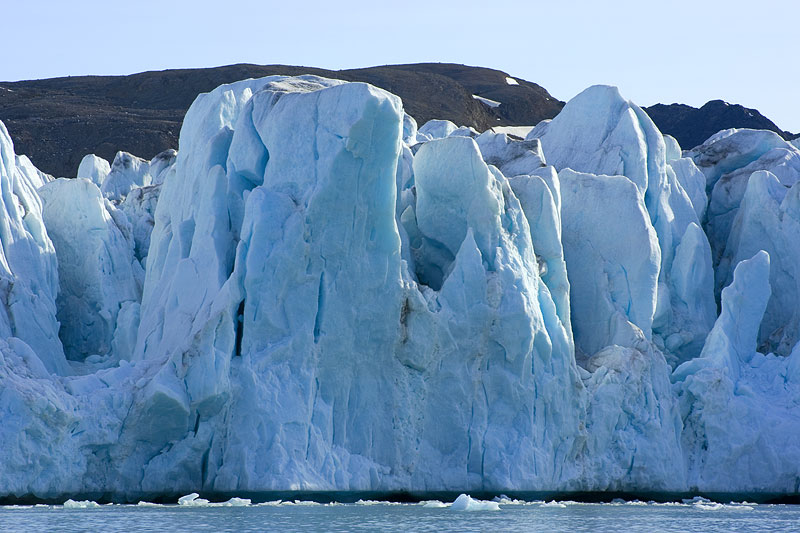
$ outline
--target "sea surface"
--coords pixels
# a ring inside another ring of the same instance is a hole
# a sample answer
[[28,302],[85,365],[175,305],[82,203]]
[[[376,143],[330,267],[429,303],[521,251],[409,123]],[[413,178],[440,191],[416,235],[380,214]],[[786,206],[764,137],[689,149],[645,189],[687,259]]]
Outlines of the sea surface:
[[322,504],[310,502],[271,502],[250,505],[247,500],[234,499],[224,504],[210,504],[198,498],[191,498],[182,505],[162,505],[142,503],[138,505],[99,505],[93,502],[68,502],[64,505],[0,506],[0,532],[56,532],[101,531],[105,532],[218,531],[243,532],[260,531],[434,531],[438,533],[472,531],[511,532],[517,531],[576,532],[614,531],[639,532],[773,531],[780,532],[800,531],[800,505],[759,505],[746,502],[723,504],[697,499],[683,503],[621,502],[597,504],[572,502],[526,502],[504,499],[488,502],[473,500],[457,503],[431,501],[413,504],[370,502]]

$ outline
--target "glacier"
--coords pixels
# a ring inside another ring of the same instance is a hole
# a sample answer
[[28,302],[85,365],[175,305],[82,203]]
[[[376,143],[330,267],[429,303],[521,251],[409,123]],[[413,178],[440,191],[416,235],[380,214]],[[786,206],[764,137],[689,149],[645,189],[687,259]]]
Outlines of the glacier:
[[524,140],[435,120],[419,127],[396,96],[372,86],[305,75],[242,80],[200,95],[185,116],[178,149],[147,160],[119,151],[112,164],[89,153],[72,179],[53,179],[16,154],[6,128],[0,125],[0,280],[0,497],[52,498],[95,494],[122,501],[157,495],[275,491],[475,492],[548,491],[710,492],[796,495],[800,489],[800,321],[797,310],[800,249],[800,150],[767,131],[727,130],[686,152],[614,87],[592,86],[569,102],[557,117],[535,126]]

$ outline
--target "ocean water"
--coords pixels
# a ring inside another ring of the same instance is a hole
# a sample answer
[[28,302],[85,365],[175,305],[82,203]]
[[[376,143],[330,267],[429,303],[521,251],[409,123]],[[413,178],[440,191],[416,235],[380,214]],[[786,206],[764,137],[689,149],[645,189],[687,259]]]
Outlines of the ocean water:
[[201,500],[188,501],[191,505],[98,505],[91,502],[69,502],[65,505],[0,506],[0,531],[8,532],[151,531],[222,531],[239,532],[262,531],[433,531],[440,533],[455,531],[513,531],[582,532],[611,531],[641,532],[768,531],[785,532],[800,531],[800,505],[759,505],[747,503],[720,504],[698,499],[692,502],[668,504],[629,502],[597,504],[570,502],[525,502],[502,500],[497,504],[471,500],[464,510],[455,510],[456,505],[434,501],[415,504],[398,504],[383,502],[362,502],[351,504],[318,504],[311,502],[270,502],[263,504],[247,504],[246,500],[231,501],[228,506],[208,504]]

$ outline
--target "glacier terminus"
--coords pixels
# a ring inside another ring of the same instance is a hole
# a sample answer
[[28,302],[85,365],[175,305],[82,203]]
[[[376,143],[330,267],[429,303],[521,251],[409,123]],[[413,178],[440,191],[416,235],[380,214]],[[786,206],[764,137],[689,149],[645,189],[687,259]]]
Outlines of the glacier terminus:
[[726,129],[686,152],[613,86],[591,86],[522,138],[434,120],[418,128],[398,97],[370,85],[309,76],[246,79],[198,96],[185,117],[178,147],[148,161],[121,151],[112,163],[90,154],[81,163],[75,179],[53,178],[16,153],[5,125],[0,132],[0,497],[49,499],[87,493],[127,502],[151,495],[274,491],[477,492],[539,491],[800,494],[800,149],[771,131]]

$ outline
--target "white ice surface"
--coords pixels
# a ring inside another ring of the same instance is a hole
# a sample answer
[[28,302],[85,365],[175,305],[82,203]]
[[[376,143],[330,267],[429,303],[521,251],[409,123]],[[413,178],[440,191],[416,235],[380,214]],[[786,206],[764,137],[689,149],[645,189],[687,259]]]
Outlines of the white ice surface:
[[93,182],[97,187],[101,187],[104,181],[110,172],[111,168],[108,161],[94,154],[87,154],[81,161],[77,171],[77,177],[87,179]]
[[512,139],[504,133],[495,133],[490,130],[483,133],[476,138],[481,154],[486,163],[496,166],[505,176],[511,177],[524,174],[532,174],[545,165],[545,160],[539,140],[521,141]]
[[[111,355],[119,315],[125,304],[139,306],[144,273],[134,254],[133,236],[127,221],[112,204],[103,198],[99,188],[92,182],[85,178],[70,179],[60,178],[43,186],[39,191],[43,202],[43,218],[55,248],[58,265],[59,283],[57,318],[61,324],[60,336],[67,359],[82,361],[90,355]],[[113,354],[118,357],[131,358],[129,352]],[[134,331],[138,324],[132,324]]]
[[690,488],[706,487],[710,491],[728,491],[734,486],[741,491],[753,491],[796,492],[800,469],[800,445],[795,437],[800,431],[800,347],[796,347],[788,358],[756,352],[758,327],[770,296],[769,273],[771,263],[768,254],[760,250],[753,258],[742,261],[736,267],[732,283],[722,291],[722,312],[709,336],[701,357],[687,362],[676,369],[672,377],[678,398],[684,426],[682,440]]
[[[16,157],[11,139],[4,125],[0,122],[0,222],[0,320],[0,337],[7,339],[15,337],[26,343],[48,371],[63,375],[70,373],[58,335],[59,325],[56,319],[56,298],[58,290],[58,276],[55,250],[45,228],[42,213],[42,201],[35,189],[43,184],[42,173],[32,171],[29,160]],[[22,159],[23,167],[17,166]]]
[[[749,178],[755,171],[766,170],[775,175],[782,185],[789,187],[800,180],[800,151],[773,132],[761,130],[739,129],[731,129],[721,131],[687,153],[706,177],[706,189],[709,193],[709,205],[707,210],[705,227],[712,249],[715,269],[723,256],[730,231],[746,189]],[[717,271],[716,288],[717,295],[729,277],[731,265]]]
[[122,200],[132,188],[151,184],[151,177],[149,173],[149,162],[141,158],[135,156],[129,153],[120,151],[116,154],[109,173],[105,177],[100,186],[102,192],[105,197],[112,200]]
[[24,155],[16,155],[16,163],[17,169],[33,187],[37,189],[46,183],[53,181],[54,177],[41,171],[35,167],[28,157]]
[[460,494],[457,498],[449,507],[452,511],[500,511],[499,503],[492,501],[485,501],[474,499],[466,494]]
[[453,122],[446,120],[441,120],[435,119],[427,122],[418,129],[417,136],[417,142],[423,142],[435,139],[444,138],[448,136],[458,128]]
[[609,345],[634,346],[640,337],[650,339],[657,298],[660,257],[658,242],[643,201],[635,185],[626,176],[599,176],[564,169],[558,175],[561,186],[564,253],[570,285],[572,324],[577,349],[588,357]]
[[524,139],[529,133],[533,128],[533,126],[495,126],[490,129],[497,133],[503,133],[517,136]]
[[[599,175],[623,175],[635,185],[657,237],[660,260],[655,310],[651,324],[643,323],[645,337],[650,338],[652,332],[659,347],[667,351],[671,361],[682,361],[697,355],[703,339],[714,321],[710,311],[714,305],[710,287],[698,285],[683,294],[692,301],[685,302],[676,298],[672,275],[677,249],[690,224],[700,225],[697,211],[674,169],[667,162],[667,148],[664,137],[641,108],[623,98],[616,87],[592,86],[567,103],[561,113],[550,122],[542,123],[532,130],[527,138],[541,140],[547,162],[560,171],[568,168],[574,171]],[[678,265],[679,269],[705,271],[708,260],[702,235],[696,242],[697,252],[683,254],[682,258],[693,262],[688,265]],[[696,176],[691,176],[690,169],[681,169],[681,176],[691,187],[693,197],[697,198]],[[670,158],[678,154],[675,145],[670,141]],[[699,276],[698,283],[706,280]]]
[[502,102],[500,102],[483,97],[476,95],[472,95],[472,97],[476,100],[477,100],[491,108],[495,108],[500,106]]
[[131,228],[134,247],[134,254],[144,269],[150,245],[150,236],[155,223],[155,213],[161,188],[160,184],[132,189],[118,208],[124,213]]

